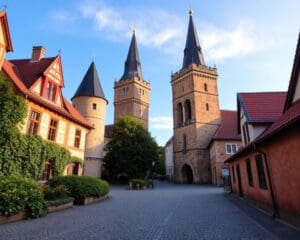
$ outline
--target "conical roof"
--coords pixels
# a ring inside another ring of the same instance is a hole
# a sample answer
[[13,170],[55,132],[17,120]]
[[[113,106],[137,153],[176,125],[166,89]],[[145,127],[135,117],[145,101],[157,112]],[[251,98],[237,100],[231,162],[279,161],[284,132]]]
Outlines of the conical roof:
[[99,77],[94,61],[93,61],[89,67],[86,73],[77,90],[75,94],[72,98],[72,99],[76,97],[83,96],[89,96],[102,98],[107,101],[105,97],[104,93],[101,86]]
[[130,46],[125,64],[124,72],[120,80],[124,80],[134,76],[136,76],[140,78],[142,78],[142,74],[141,67],[138,50],[135,34],[134,31],[132,37],[131,41]]
[[199,65],[205,65],[204,59],[200,45],[198,38],[197,32],[193,21],[192,12],[190,9],[190,14],[189,21],[188,30],[184,52],[184,56],[182,69],[188,66],[193,63]]

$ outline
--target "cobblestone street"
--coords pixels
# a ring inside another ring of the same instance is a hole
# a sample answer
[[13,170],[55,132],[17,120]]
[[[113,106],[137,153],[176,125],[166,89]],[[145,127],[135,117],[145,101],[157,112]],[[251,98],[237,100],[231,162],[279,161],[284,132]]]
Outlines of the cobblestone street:
[[263,213],[246,205],[236,198],[223,193],[223,189],[209,186],[185,185],[179,185],[157,182],[155,190],[129,191],[122,187],[112,187],[109,199],[99,203],[81,207],[77,206],[71,209],[51,214],[38,219],[17,222],[0,226],[0,238],[9,240],[18,239],[55,239],[59,240],[64,239],[126,239],[130,240],[141,239],[150,240],[169,239],[246,239],[295,239],[300,236],[300,232],[272,219]]

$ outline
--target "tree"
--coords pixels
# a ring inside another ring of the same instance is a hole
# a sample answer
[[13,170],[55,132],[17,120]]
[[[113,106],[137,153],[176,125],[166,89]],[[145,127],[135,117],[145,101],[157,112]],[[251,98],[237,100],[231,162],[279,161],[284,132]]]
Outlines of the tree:
[[165,152],[164,147],[160,146],[158,148],[159,159],[158,157],[158,162],[156,162],[154,172],[160,175],[165,175]]
[[125,175],[129,178],[145,178],[148,171],[150,172],[152,166],[152,162],[158,162],[158,146],[157,144],[150,134],[139,121],[132,117],[125,116],[118,119],[113,128],[111,140],[106,147],[107,154],[104,158],[104,166],[110,178],[116,180],[121,175]]

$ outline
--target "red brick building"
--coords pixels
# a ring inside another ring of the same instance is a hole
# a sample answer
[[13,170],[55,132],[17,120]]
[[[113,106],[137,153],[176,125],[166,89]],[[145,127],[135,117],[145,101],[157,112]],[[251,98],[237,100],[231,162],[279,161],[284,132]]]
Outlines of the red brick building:
[[[227,161],[230,164],[232,187],[233,192],[244,198],[249,200],[260,207],[270,212],[275,216],[282,218],[297,226],[300,226],[300,160],[300,91],[300,33],[298,42],[289,87],[287,94],[281,93],[275,93],[278,95],[271,100],[267,93],[262,96],[255,95],[254,100],[250,101],[252,115],[261,116],[257,119],[266,119],[270,116],[273,116],[268,124],[262,122],[265,128],[256,138],[252,139],[247,136],[247,125],[249,125],[249,117],[243,123],[243,114],[248,116],[250,112],[241,114],[247,107],[240,105],[242,111],[239,111],[238,116],[240,122],[242,137],[246,145],[241,149]],[[238,104],[240,102],[239,95],[238,97]],[[260,105],[258,98],[262,101]]]

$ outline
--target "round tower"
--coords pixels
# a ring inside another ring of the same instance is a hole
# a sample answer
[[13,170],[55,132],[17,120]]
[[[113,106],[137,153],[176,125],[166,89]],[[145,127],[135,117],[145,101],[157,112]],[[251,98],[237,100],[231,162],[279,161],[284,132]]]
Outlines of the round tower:
[[90,130],[86,137],[85,152],[84,171],[84,175],[97,177],[101,177],[103,153],[104,149],[104,134],[105,128],[106,110],[106,106],[108,102],[105,97],[102,89],[97,71],[94,62],[92,62],[84,77],[75,94],[72,98],[73,105],[81,114],[95,129]]

